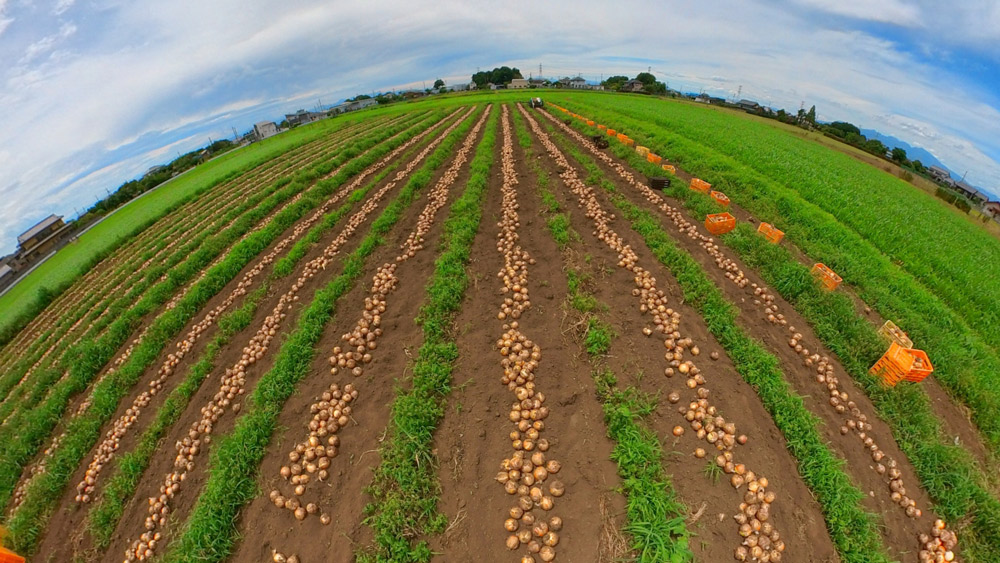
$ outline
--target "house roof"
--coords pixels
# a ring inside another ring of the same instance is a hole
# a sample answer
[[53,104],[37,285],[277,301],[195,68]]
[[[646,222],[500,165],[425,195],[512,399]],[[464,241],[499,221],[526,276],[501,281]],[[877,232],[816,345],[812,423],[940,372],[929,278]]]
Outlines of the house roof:
[[745,99],[741,99],[738,103],[738,105],[758,106],[759,104],[756,102],[749,100]]
[[269,121],[262,121],[255,124],[255,127],[265,127],[269,125],[277,125],[273,122]]
[[13,273],[13,269],[11,268],[7,265],[3,265],[1,266],[0,267],[0,279],[1,279],[9,274]]
[[18,243],[22,244],[30,239],[45,229],[62,219],[62,217],[53,214],[43,220],[18,237]]
[[933,165],[928,168],[930,169],[928,170],[936,172],[946,175],[950,174],[947,170],[939,166]]

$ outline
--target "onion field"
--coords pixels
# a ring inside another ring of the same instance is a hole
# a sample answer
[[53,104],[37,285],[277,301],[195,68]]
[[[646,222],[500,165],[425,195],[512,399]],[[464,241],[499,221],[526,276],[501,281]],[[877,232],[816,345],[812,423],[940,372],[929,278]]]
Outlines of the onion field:
[[[550,562],[1000,562],[1000,479],[992,468],[1000,455],[1000,281],[990,264],[1000,257],[1000,242],[923,193],[846,156],[743,117],[683,103],[637,96],[543,91],[541,109],[517,91],[447,96],[370,110],[303,127],[264,158],[235,157],[229,169],[195,168],[158,209],[58,281],[55,299],[10,322],[0,353],[0,505],[5,547],[39,562],[348,562],[475,561]],[[878,330],[887,319],[899,324],[934,363],[930,379],[889,387],[868,371],[889,346]],[[824,290],[809,270],[820,261],[844,278],[837,290]],[[718,236],[706,227],[705,216],[726,211],[736,218],[736,228]],[[756,230],[762,220],[786,232],[774,245]],[[733,203],[697,191],[706,180]]]

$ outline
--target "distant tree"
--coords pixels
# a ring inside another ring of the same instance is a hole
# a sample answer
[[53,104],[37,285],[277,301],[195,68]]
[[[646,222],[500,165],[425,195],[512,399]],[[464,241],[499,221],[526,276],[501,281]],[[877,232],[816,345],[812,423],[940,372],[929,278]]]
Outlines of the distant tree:
[[627,76],[620,75],[616,75],[608,78],[602,84],[606,90],[612,90],[616,91],[620,90],[623,85],[629,80]]
[[904,164],[908,161],[906,151],[901,148],[897,147],[892,149],[891,154],[892,160],[900,164]]
[[290,124],[287,120],[283,120],[279,125],[280,130],[281,129],[286,129],[290,128]]
[[666,86],[663,82],[655,81],[649,84],[645,84],[643,89],[646,93],[654,95],[662,95],[666,94]]
[[481,71],[472,75],[472,81],[476,83],[477,88],[483,88],[487,83],[500,84],[504,84],[508,83],[515,78],[523,78],[522,73],[515,67],[513,68],[505,66],[501,66],[490,71]]
[[777,119],[783,122],[785,122],[788,120],[788,116],[787,112],[783,109],[779,109],[777,113]]
[[876,139],[868,139],[864,144],[862,148],[866,151],[877,156],[884,157],[887,151],[887,147],[880,141]]
[[355,101],[367,99],[370,99],[371,97],[370,95],[362,94],[358,95],[353,98],[352,98],[347,101]]
[[848,132],[845,137],[845,141],[853,145],[858,146],[863,148],[864,145],[867,141],[866,137],[858,133]]
[[925,174],[927,170],[920,160],[912,160],[911,165],[915,171],[921,174]]
[[851,123],[845,122],[836,121],[831,123],[826,127],[835,130],[840,131],[844,134],[838,135],[845,138],[847,133],[852,133],[860,135],[860,129]]
[[806,114],[805,110],[801,109],[797,111],[797,122],[800,123],[804,122],[806,119]]
[[437,89],[441,88],[445,86],[445,82],[441,79],[439,78],[434,82],[433,89]]
[[656,83],[656,79],[654,75],[650,73],[646,72],[642,72],[637,75],[635,79],[641,82],[646,86],[652,85]]
[[810,109],[806,115],[806,120],[810,123],[814,125],[816,124],[816,109],[814,104]]

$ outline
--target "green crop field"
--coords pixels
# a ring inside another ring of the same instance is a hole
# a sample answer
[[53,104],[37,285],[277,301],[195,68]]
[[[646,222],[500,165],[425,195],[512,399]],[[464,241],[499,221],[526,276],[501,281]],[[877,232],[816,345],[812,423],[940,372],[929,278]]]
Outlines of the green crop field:
[[[1000,562],[1000,478],[990,469],[1000,457],[1000,273],[1000,241],[919,188],[795,131],[732,112],[667,99],[593,92],[534,90],[441,95],[320,121],[208,162],[128,205],[66,248],[0,300],[0,521],[9,534],[3,542],[33,561],[469,561],[683,561]],[[877,331],[883,318],[897,322],[934,363],[930,379],[889,386],[868,370],[890,346]],[[809,270],[821,261],[844,277],[839,289],[823,290]],[[704,224],[706,215],[729,210],[737,217],[733,230],[715,235]],[[688,186],[692,176],[709,182],[733,201],[729,208]],[[764,220],[786,232],[781,244],[770,244],[755,229]],[[643,145],[677,169],[671,174],[631,145]],[[653,191],[648,178],[664,174],[673,184]],[[600,134],[611,144],[599,149],[590,137]]]

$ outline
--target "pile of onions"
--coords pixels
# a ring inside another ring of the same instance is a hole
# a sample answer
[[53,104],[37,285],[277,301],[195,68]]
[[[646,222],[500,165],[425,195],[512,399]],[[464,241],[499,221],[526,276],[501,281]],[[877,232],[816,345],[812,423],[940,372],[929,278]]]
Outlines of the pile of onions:
[[535,372],[542,357],[541,348],[521,332],[518,320],[531,305],[528,288],[528,266],[536,262],[518,243],[519,224],[513,140],[508,108],[505,104],[502,119],[502,165],[503,181],[501,186],[503,216],[498,224],[500,231],[496,248],[504,260],[504,267],[497,273],[503,284],[500,290],[504,297],[498,315],[504,331],[497,343],[504,372],[501,381],[516,397],[508,417],[517,427],[509,433],[514,453],[503,461],[496,479],[508,494],[519,498],[504,523],[504,528],[509,534],[505,544],[511,551],[526,546],[528,553],[522,557],[522,563],[536,563],[535,554],[544,562],[554,561],[562,523],[561,517],[547,515],[555,505],[554,499],[563,496],[566,486],[551,477],[561,471],[561,463],[547,455],[551,444],[542,435],[549,410],[545,405],[545,394],[536,389]]
[[[697,399],[679,410],[690,424],[698,439],[704,440],[721,452],[716,461],[731,477],[731,485],[739,491],[745,484],[748,488],[736,519],[740,524],[740,536],[744,539],[733,555],[738,561],[776,562],[781,560],[785,547],[778,532],[768,520],[775,494],[767,490],[768,480],[757,476],[742,464],[735,462],[733,451],[736,445],[746,443],[746,437],[738,434],[735,424],[727,421],[708,400],[709,394],[705,379],[693,360],[685,359],[685,355],[698,356],[700,351],[690,338],[685,338],[680,331],[680,313],[670,308],[665,294],[658,286],[653,274],[639,265],[637,255],[611,227],[614,216],[604,210],[593,189],[582,181],[564,156],[529,114],[520,109],[548,152],[562,170],[560,177],[577,197],[587,216],[595,226],[594,235],[618,254],[619,266],[632,273],[635,286],[631,293],[639,299],[639,311],[653,317],[653,332],[661,335],[666,351],[663,356],[668,365],[663,374],[669,378],[678,373],[686,378],[686,386],[695,391]],[[573,131],[548,114],[543,114],[566,131]],[[740,284],[750,283],[745,278],[733,275],[732,279]],[[684,434],[683,427],[674,427],[673,434],[678,437]],[[698,458],[707,454],[699,447],[695,454]],[[610,158],[595,149],[597,154]],[[669,398],[674,401],[673,393]]]

